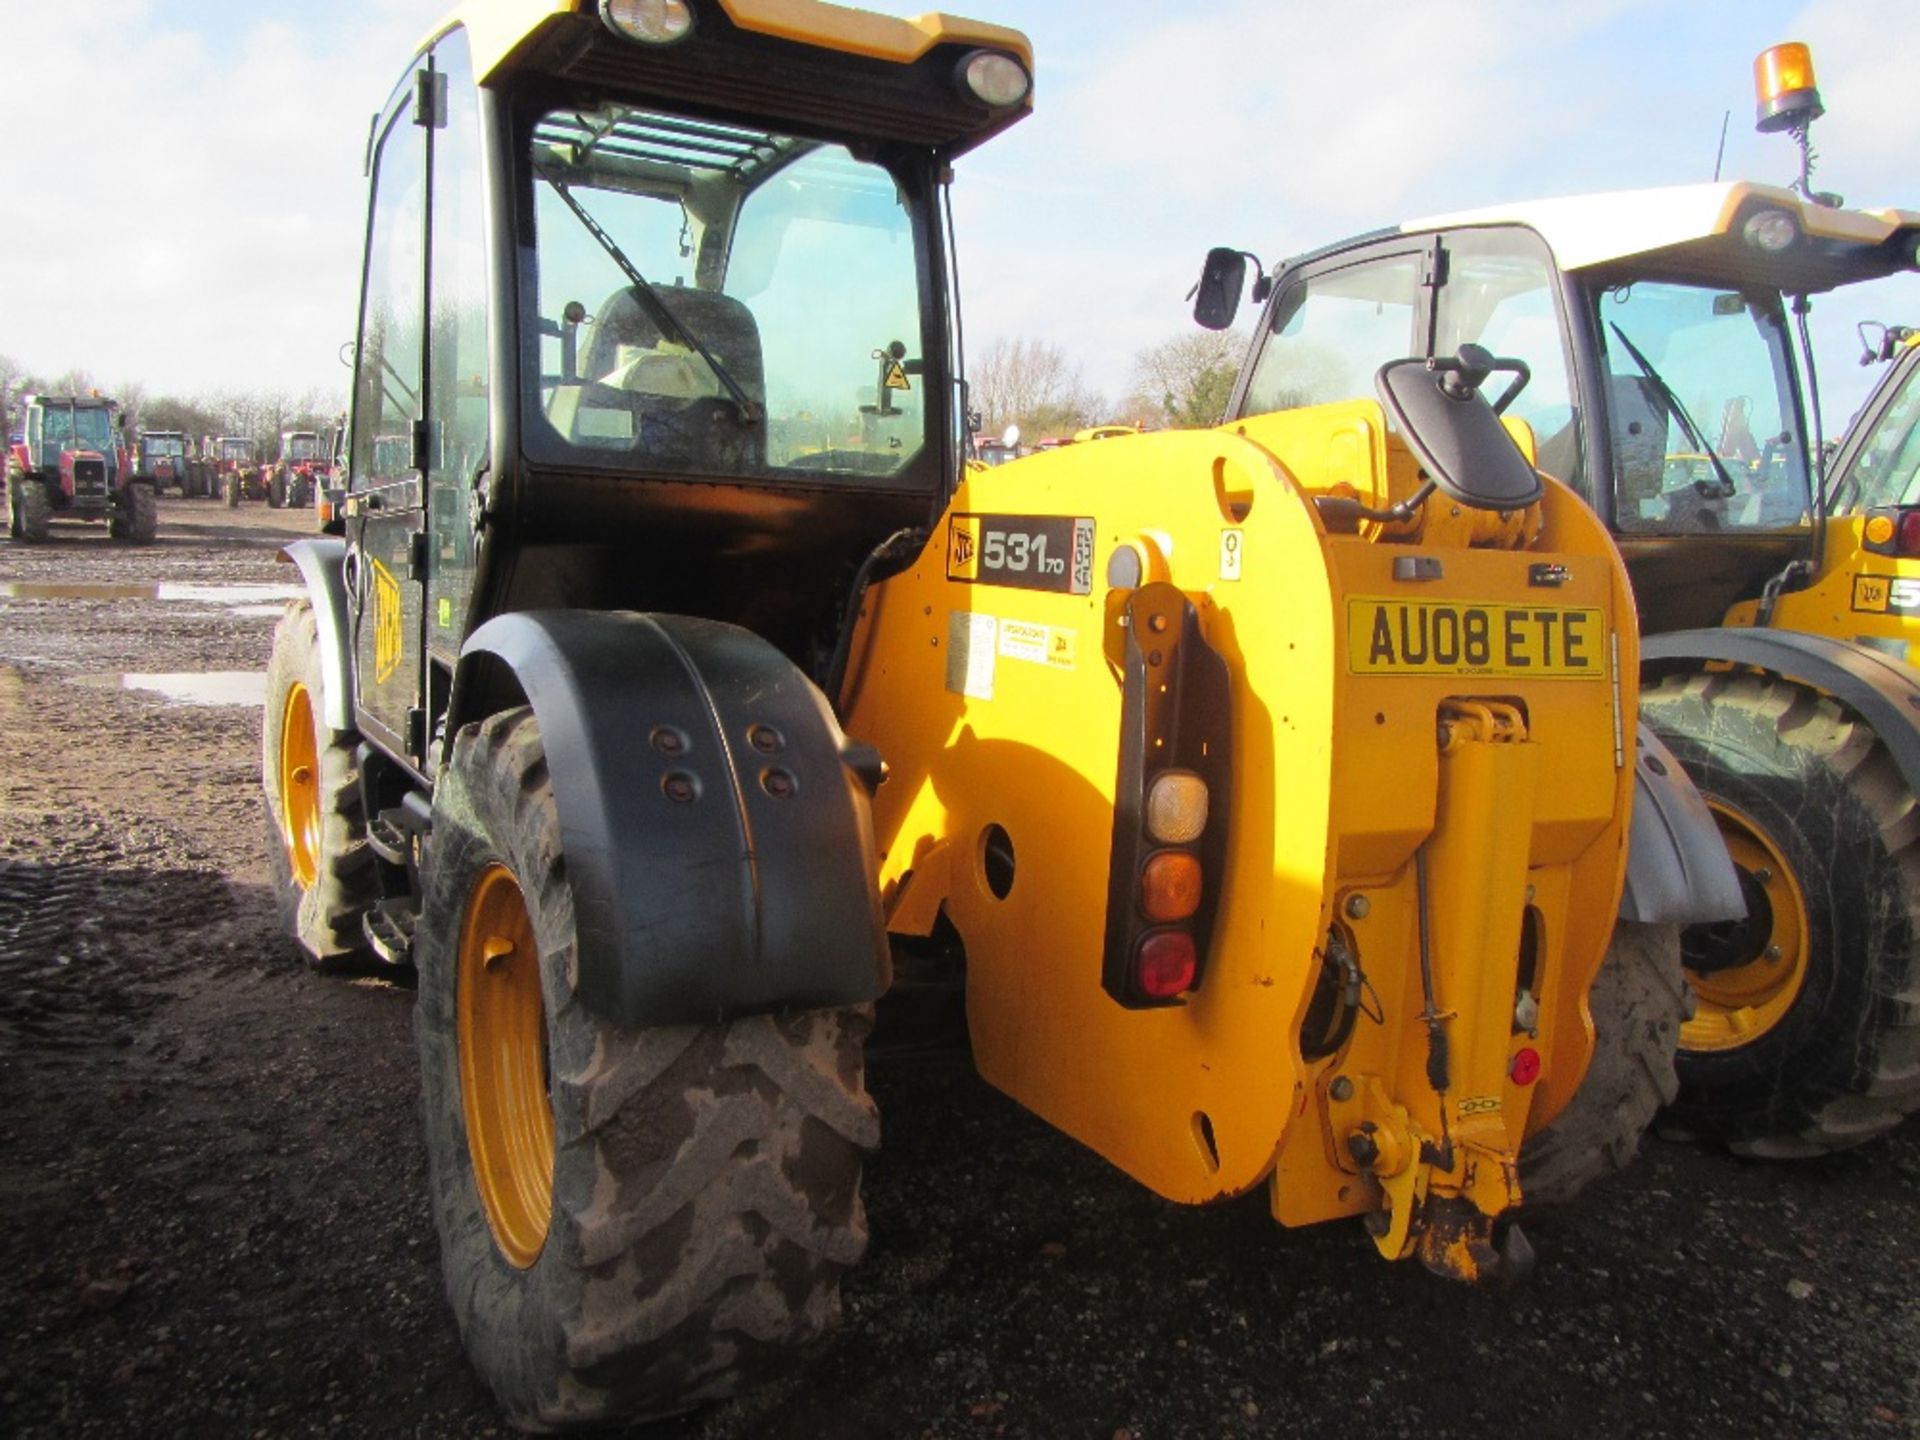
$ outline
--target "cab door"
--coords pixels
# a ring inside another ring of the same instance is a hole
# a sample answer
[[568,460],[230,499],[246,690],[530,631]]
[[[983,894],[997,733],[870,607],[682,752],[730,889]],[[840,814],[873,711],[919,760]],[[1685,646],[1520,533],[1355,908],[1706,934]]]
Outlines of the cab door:
[[348,588],[355,655],[354,706],[357,726],[389,752],[420,765],[425,749],[423,616],[425,610],[424,479],[429,435],[426,393],[428,190],[436,89],[430,65],[424,59],[384,113],[373,157],[373,177],[349,445]]

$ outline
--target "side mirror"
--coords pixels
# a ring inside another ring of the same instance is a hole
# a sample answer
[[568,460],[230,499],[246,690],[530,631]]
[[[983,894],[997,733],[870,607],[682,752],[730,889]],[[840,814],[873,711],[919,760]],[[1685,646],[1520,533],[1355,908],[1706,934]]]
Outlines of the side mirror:
[[1236,315],[1246,280],[1246,266],[1250,257],[1247,252],[1225,247],[1215,247],[1208,252],[1200,279],[1195,289],[1194,318],[1199,325],[1210,330],[1223,331],[1230,327]]
[[1511,400],[1530,374],[1523,361],[1497,358],[1478,345],[1467,344],[1452,358],[1427,360],[1412,358],[1389,362],[1376,373],[1376,387],[1382,402],[1435,486],[1460,503],[1477,509],[1511,510],[1524,508],[1540,499],[1544,485],[1479,389],[1494,371],[1507,371],[1517,375],[1501,402]]

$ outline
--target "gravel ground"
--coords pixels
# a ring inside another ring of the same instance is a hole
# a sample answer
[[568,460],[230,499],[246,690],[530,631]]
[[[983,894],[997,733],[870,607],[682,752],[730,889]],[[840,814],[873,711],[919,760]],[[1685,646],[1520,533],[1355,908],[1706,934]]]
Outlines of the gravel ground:
[[[75,529],[48,547],[0,551],[0,1344],[0,1431],[22,1436],[489,1435],[504,1429],[464,1362],[440,1290],[417,1125],[409,991],[401,984],[310,977],[275,931],[260,838],[257,707],[179,704],[120,676],[259,671],[277,606],[271,591],[179,592],[159,585],[292,586],[296,574],[274,556],[300,515],[168,499],[159,546],[136,552]],[[1356,1224],[1281,1231],[1255,1198],[1203,1211],[1163,1203],[979,1083],[961,1056],[894,1055],[870,1067],[887,1134],[866,1181],[874,1244],[846,1287],[846,1324],[785,1384],[650,1433],[679,1437],[1150,1437],[1474,1435],[1920,1436],[1920,1127],[1827,1161],[1772,1167],[1656,1140],[1633,1170],[1571,1209],[1527,1221],[1541,1264],[1516,1293],[1472,1292],[1378,1260]],[[46,595],[67,582],[126,587],[114,594]]]

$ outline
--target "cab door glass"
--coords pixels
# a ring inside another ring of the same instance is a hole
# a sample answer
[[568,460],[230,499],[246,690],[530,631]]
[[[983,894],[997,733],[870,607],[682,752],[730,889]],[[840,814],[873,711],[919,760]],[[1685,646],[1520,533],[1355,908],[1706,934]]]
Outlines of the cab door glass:
[[409,106],[401,105],[389,123],[376,159],[375,197],[369,236],[353,423],[351,470],[355,490],[401,483],[412,479],[412,425],[422,412],[420,390],[423,358],[425,179],[425,131],[412,123]]
[[1239,413],[1249,416],[1338,401],[1375,398],[1374,375],[1385,362],[1416,354],[1416,323],[1421,261],[1418,255],[1403,254],[1308,275],[1286,285],[1276,303],[1274,325],[1263,346]]
[[475,562],[474,489],[488,458],[489,416],[486,250],[478,93],[472,78],[465,32],[457,29],[435,47],[434,66],[444,85],[444,123],[432,137],[431,339],[428,406],[429,430],[427,529],[432,558],[429,570],[426,622],[429,652],[449,661],[457,658]]
[[1776,298],[1673,283],[1641,282],[1609,289],[1598,300],[1599,329],[1605,353],[1616,492],[1616,519],[1620,529],[1649,533],[1702,533],[1775,530],[1809,524],[1810,499],[1785,329]]
[[[1432,353],[1450,356],[1466,343],[1480,344],[1497,357],[1518,358],[1528,365],[1531,378],[1504,413],[1529,425],[1535,439],[1537,468],[1570,485],[1592,502],[1583,456],[1582,423],[1570,380],[1564,329],[1555,296],[1555,270],[1545,243],[1529,230],[1491,229],[1459,231],[1446,236],[1446,281],[1438,298]],[[1495,399],[1510,377],[1498,373],[1487,386],[1489,400]]]
[[1920,503],[1920,364],[1911,364],[1901,387],[1878,417],[1857,454],[1839,500],[1840,507],[1853,510]]

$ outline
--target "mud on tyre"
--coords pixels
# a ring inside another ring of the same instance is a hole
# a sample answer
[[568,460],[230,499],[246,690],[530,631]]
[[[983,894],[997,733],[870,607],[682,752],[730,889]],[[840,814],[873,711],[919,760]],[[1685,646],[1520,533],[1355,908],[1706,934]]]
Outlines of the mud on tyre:
[[1519,1156],[1522,1200],[1527,1207],[1568,1202],[1594,1181],[1627,1168],[1660,1108],[1673,1102],[1680,1087],[1674,1059],[1680,1031],[1692,1008],[1681,960],[1681,934],[1679,926],[1619,921],[1587,1000],[1595,1029],[1595,1047],[1588,1071],[1571,1102],[1547,1127],[1527,1140]]
[[1891,1129],[1920,1102],[1920,810],[1889,753],[1869,726],[1834,700],[1783,678],[1699,673],[1669,676],[1643,695],[1643,714],[1669,745],[1713,808],[1742,880],[1751,914],[1743,923],[1688,927],[1683,940],[1698,1012],[1683,1030],[1678,1064],[1683,1088],[1671,1114],[1677,1129],[1724,1141],[1741,1154],[1787,1158],[1820,1154],[1858,1144]]
[[309,600],[290,601],[276,627],[266,678],[262,774],[271,875],[282,925],[314,967],[329,970],[362,968],[372,959],[362,928],[362,916],[380,895],[376,859],[369,847],[354,733],[335,731],[327,722],[317,622]]
[[420,983],[416,1010],[431,1188],[449,1299],[470,1358],[517,1426],[545,1429],[681,1411],[765,1376],[837,1320],[840,1275],[864,1253],[867,1233],[859,1186],[863,1152],[878,1143],[878,1117],[864,1090],[862,1046],[870,1018],[864,1009],[741,1018],[727,1023],[625,1030],[590,1015],[574,991],[574,918],[557,814],[536,722],[524,707],[463,729],[436,788],[416,952]]

